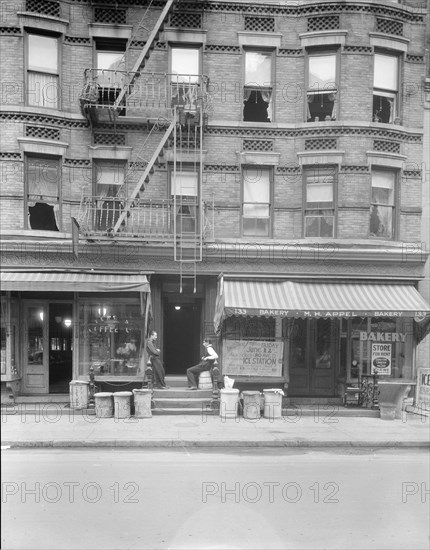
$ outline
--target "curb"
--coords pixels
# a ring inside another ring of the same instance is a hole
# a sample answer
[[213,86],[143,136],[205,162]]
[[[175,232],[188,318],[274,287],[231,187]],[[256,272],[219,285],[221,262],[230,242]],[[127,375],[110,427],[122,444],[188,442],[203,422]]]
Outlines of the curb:
[[61,440],[2,441],[1,445],[12,449],[17,448],[104,448],[108,447],[121,448],[176,448],[193,447],[212,448],[216,447],[243,448],[269,447],[274,448],[390,448],[430,448],[430,442],[413,440],[409,441],[352,441],[348,440],[340,441],[328,441],[302,440],[294,439],[282,441],[278,440],[272,441],[239,441],[235,440],[227,441],[178,440],[157,440],[153,441],[143,440],[87,440],[83,441]]

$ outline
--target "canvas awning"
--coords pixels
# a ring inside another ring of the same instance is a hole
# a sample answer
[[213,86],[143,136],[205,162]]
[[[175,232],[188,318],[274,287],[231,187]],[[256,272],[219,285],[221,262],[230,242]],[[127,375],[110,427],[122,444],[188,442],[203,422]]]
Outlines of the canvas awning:
[[430,306],[411,284],[331,283],[305,282],[278,280],[224,280],[220,282],[214,321],[215,329],[218,333],[223,321],[228,316],[246,316],[320,318],[386,317],[414,317],[418,322],[430,314]]
[[6,291],[77,292],[150,292],[150,285],[146,276],[142,274],[116,274],[94,273],[81,272],[77,273],[65,272],[0,272],[1,290]]

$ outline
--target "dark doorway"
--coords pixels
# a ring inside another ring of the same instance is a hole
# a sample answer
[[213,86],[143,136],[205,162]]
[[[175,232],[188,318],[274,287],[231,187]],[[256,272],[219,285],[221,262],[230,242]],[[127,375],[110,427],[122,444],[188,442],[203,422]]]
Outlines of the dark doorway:
[[164,336],[163,340],[164,348],[164,364],[167,375],[185,375],[187,368],[198,363],[203,352],[201,344],[200,324],[201,314],[201,306],[200,302],[196,301],[192,303],[174,303],[169,300],[164,306]]
[[69,384],[72,379],[73,328],[72,303],[55,303],[49,305],[49,393],[69,393]]

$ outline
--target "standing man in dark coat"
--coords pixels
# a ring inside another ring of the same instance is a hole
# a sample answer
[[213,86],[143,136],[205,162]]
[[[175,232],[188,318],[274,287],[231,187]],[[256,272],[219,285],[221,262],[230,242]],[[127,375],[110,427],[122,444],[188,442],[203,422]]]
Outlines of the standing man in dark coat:
[[155,343],[157,339],[157,332],[152,331],[147,342],[146,347],[149,357],[151,361],[151,365],[153,370],[154,389],[169,389],[165,382],[165,371],[162,363],[160,359],[160,349],[156,347]]

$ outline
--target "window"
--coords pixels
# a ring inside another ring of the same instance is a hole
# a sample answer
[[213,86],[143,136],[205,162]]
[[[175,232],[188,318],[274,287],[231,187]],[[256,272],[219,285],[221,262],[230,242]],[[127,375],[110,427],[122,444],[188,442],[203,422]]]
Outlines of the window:
[[337,177],[337,173],[335,167],[327,168],[316,167],[304,170],[305,186],[305,237],[334,237],[335,208],[334,207],[334,188]]
[[245,51],[245,72],[244,99],[243,120],[253,122],[269,122],[273,121],[272,85],[272,53],[259,51]]
[[26,187],[27,191],[26,202],[27,213],[26,220],[26,228],[37,230],[57,231],[61,230],[60,175],[60,166],[59,159],[47,158],[28,156],[26,158],[25,169]]
[[397,113],[398,79],[398,56],[376,53],[374,57],[374,78],[373,101],[373,122],[394,123]]
[[395,178],[395,171],[379,170],[374,169],[372,173],[371,205],[370,210],[370,236],[388,239],[392,239],[394,235],[394,218]]
[[184,47],[171,47],[171,102],[172,106],[181,106],[188,110],[195,110],[198,93],[200,69],[200,51],[198,48]]
[[194,170],[177,170],[175,174],[172,170],[171,175],[171,194],[176,200],[176,231],[182,233],[195,233],[198,227],[198,172]]
[[336,111],[337,83],[336,72],[337,54],[334,52],[328,53],[313,53],[308,55],[308,72],[307,95],[307,121],[312,122],[336,120]]
[[[114,104],[124,84],[125,59],[126,41],[122,40],[96,40],[96,70],[95,79],[99,89],[99,103],[109,105]],[[122,111],[118,114],[125,114]]]
[[94,166],[94,182],[96,210],[96,215],[95,222],[97,230],[108,231],[112,230],[125,206],[125,198],[127,194],[125,187],[125,163],[112,161],[97,161]]
[[244,167],[243,172],[243,196],[242,219],[242,234],[245,236],[269,236],[271,231],[270,217],[271,207],[271,186],[272,172],[270,168],[266,167]]
[[59,86],[59,58],[58,37],[29,33],[27,35],[27,99],[28,105],[43,107],[47,107],[57,109],[59,106],[60,87]]

